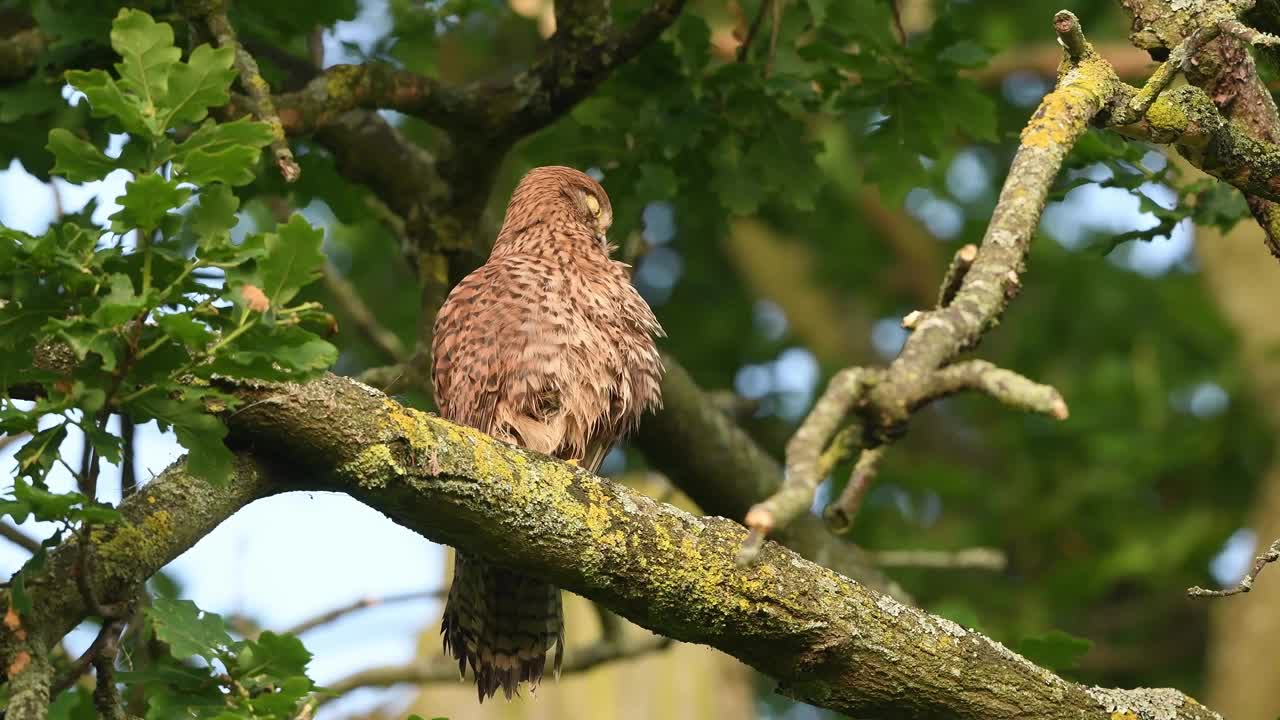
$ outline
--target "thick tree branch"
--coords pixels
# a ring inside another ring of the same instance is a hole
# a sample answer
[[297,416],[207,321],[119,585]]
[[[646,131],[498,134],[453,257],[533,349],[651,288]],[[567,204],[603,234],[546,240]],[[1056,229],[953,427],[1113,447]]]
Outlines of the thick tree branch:
[[[490,87],[477,89],[477,95],[489,112],[489,123],[503,136],[522,137],[546,126],[593,92],[615,67],[630,60],[648,46],[677,19],[687,0],[653,0],[651,6],[626,28],[614,29],[608,19],[608,3],[601,0],[574,0],[557,9],[557,33],[550,39],[548,52],[526,72],[520,72]],[[511,107],[508,113],[492,114],[494,96],[505,100],[496,107]]]
[[[230,419],[233,444],[251,443],[260,461],[242,455],[230,484],[217,489],[187,475],[182,460],[121,505],[129,525],[101,530],[91,539],[101,560],[94,588],[107,601],[118,600],[237,509],[261,496],[288,490],[333,490],[347,493],[425,536],[536,573],[668,638],[713,645],[777,679],[785,694],[851,715],[890,718],[1107,718],[1118,712],[1136,718],[1214,718],[1216,714],[1173,690],[1120,691],[1088,688],[1065,681],[978,634],[898,603],[771,542],[752,567],[738,567],[733,559],[746,531],[732,521],[694,516],[559,461],[505,445],[481,433],[401,406],[380,393],[350,380],[329,376],[305,385],[264,385],[236,390],[246,405]],[[29,568],[34,611],[20,621],[31,633],[24,644],[11,632],[0,636],[0,659],[9,665],[24,648],[41,653],[84,618],[87,609],[71,575],[77,551],[75,540],[53,551],[44,569]],[[11,675],[11,688],[17,686],[27,670]]]
[[[634,441],[648,461],[681,488],[704,512],[729,518],[744,516],[751,507],[779,490],[784,474],[779,464],[753,441],[694,381],[675,358],[664,354],[663,410],[644,419]],[[907,592],[877,569],[863,550],[830,534],[818,517],[803,515],[772,537],[804,557],[905,602],[911,602]]]
[[1222,116],[1207,93],[1196,86],[1182,86],[1161,94],[1152,104],[1143,118],[1137,122],[1114,127],[1117,131],[1128,137],[1172,146],[1197,168],[1234,186],[1248,194],[1272,201],[1280,200],[1280,145],[1255,138],[1241,126],[1230,122]]
[[[1190,84],[1205,91],[1205,97],[1195,97],[1194,104],[1202,108],[1209,97],[1222,118],[1199,123],[1216,129],[1214,135],[1196,142],[1214,148],[1210,168],[1198,161],[1201,155],[1193,143],[1189,152],[1178,146],[1179,152],[1199,168],[1245,191],[1249,208],[1264,232],[1267,248],[1280,259],[1280,209],[1273,192],[1260,192],[1257,182],[1248,182],[1255,175],[1272,174],[1235,156],[1246,147],[1273,153],[1280,149],[1280,115],[1269,90],[1259,77],[1247,44],[1269,35],[1251,30],[1236,18],[1244,10],[1246,19],[1275,30],[1276,8],[1271,2],[1248,9],[1255,3],[1206,0],[1196,3],[1182,3],[1165,0],[1121,0],[1134,21],[1130,41],[1154,55],[1186,53],[1188,62],[1179,63]],[[1178,118],[1165,112],[1156,122],[1182,124]],[[1223,33],[1210,42],[1191,42]],[[1271,156],[1257,158],[1269,163]],[[1177,114],[1191,115],[1185,108]]]
[[[627,62],[655,40],[680,15],[685,0],[659,0],[627,28],[613,28],[606,2],[566,2],[557,7],[558,32],[549,39],[545,53],[528,68],[500,78],[478,81],[459,87],[448,87],[429,77],[376,62],[332,66],[310,81],[303,90],[274,96],[273,100],[285,128],[292,133],[310,133],[333,122],[344,113],[357,109],[388,109],[415,116],[450,132],[507,144],[552,122],[590,94],[614,68]],[[235,105],[242,114],[251,108],[245,98]]]

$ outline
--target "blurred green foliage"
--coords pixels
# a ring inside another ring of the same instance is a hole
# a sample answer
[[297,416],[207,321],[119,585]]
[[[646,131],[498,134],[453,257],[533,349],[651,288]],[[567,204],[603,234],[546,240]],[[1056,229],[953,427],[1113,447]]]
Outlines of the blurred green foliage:
[[[1022,125],[1052,80],[1029,68],[995,78],[982,72],[993,55],[1053,44],[1051,19],[1061,2],[974,0],[903,1],[903,37],[888,0],[818,0],[784,3],[777,24],[767,18],[741,62],[735,46],[760,8],[760,0],[696,0],[663,37],[610,77],[572,112],[514,147],[501,169],[484,218],[491,238],[516,179],[532,165],[563,164],[600,170],[615,209],[614,243],[644,232],[649,248],[638,261],[637,280],[670,334],[664,345],[709,389],[739,388],[761,402],[746,427],[776,455],[815,393],[840,366],[888,361],[873,351],[813,354],[814,378],[779,360],[816,345],[801,327],[856,334],[852,347],[893,347],[896,318],[933,300],[912,289],[940,281],[948,256],[965,242],[979,242]],[[1040,229],[1018,299],[977,353],[1059,389],[1072,407],[1068,423],[1021,415],[982,397],[953,397],[923,411],[888,458],[850,538],[872,549],[998,547],[1009,555],[1008,571],[904,570],[895,574],[924,607],[980,629],[1080,680],[1108,685],[1174,685],[1194,693],[1201,686],[1206,607],[1186,601],[1182,588],[1205,581],[1210,561],[1239,526],[1274,443],[1253,406],[1230,333],[1189,259],[1136,273],[1129,240],[1178,252],[1167,236],[1183,218],[1227,228],[1244,214],[1237,192],[1217,185],[1185,184],[1145,148],[1095,132],[1076,150],[1055,196],[1073,209]],[[215,236],[225,251],[253,255],[252,277],[229,274],[230,281],[288,291],[299,306],[334,301],[277,253],[289,249],[314,269],[320,260],[320,238],[303,222],[233,243],[227,231],[238,209],[243,230],[264,231],[276,225],[270,197],[281,194],[327,230],[323,251],[384,324],[412,348],[419,314],[415,273],[403,260],[395,228],[368,189],[342,177],[321,141],[295,138],[303,179],[286,188],[264,160],[246,160],[269,140],[246,123],[190,127],[199,114],[171,105],[171,118],[186,123],[182,143],[154,117],[111,106],[110,75],[100,70],[62,76],[65,67],[107,67],[116,4],[39,0],[0,4],[31,15],[58,36],[31,79],[0,88],[0,163],[17,160],[36,177],[85,181],[135,161],[188,171],[201,199],[172,237],[200,250]],[[276,48],[257,57],[276,90],[294,90],[312,29],[342,21],[379,30],[327,60],[390,62],[456,85],[527,65],[543,44],[536,23],[499,0],[392,1],[359,15],[355,0],[233,4],[231,18],[245,42]],[[318,338],[264,323],[218,369],[267,374],[283,361],[305,374],[332,360]],[[102,323],[59,328],[80,353],[111,357],[96,330],[161,303],[115,281],[142,271],[131,267],[106,270],[85,314]],[[150,174],[130,188],[116,230],[165,226],[190,192],[173,180]],[[141,4],[175,27],[176,46],[159,45],[165,62],[228,64],[195,48],[205,40],[160,1]],[[1123,42],[1128,23],[1113,0],[1071,2],[1094,42]],[[353,375],[388,361],[340,316],[335,371]],[[740,253],[762,253],[761,241],[802,263],[777,267],[770,292],[744,268]],[[23,263],[60,262],[85,231],[83,213],[46,235],[60,252],[24,256]],[[155,329],[188,352],[221,328],[170,318]],[[1077,192],[1099,184],[1141,196],[1142,219],[1113,198],[1087,206]],[[155,154],[106,156],[108,134],[153,135]],[[441,132],[414,118],[394,116],[399,131],[432,152],[443,148]],[[786,288],[820,294],[833,317],[794,317],[795,298]],[[196,410],[171,402],[138,409],[182,428]],[[744,245],[734,223],[748,214],[771,231]],[[1111,212],[1133,226],[1106,233],[1084,219]],[[647,3],[616,0],[615,23],[625,26]],[[65,80],[90,97],[72,108],[62,99]],[[1162,185],[1197,204],[1156,202]],[[177,255],[161,263],[171,277],[186,259]],[[68,507],[90,513],[93,502],[68,497]],[[92,402],[81,388],[69,389],[75,402]]]

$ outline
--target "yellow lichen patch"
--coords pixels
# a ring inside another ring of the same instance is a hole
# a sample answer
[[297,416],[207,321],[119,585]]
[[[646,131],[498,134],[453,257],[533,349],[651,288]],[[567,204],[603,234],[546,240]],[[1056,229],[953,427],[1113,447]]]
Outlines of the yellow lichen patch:
[[1110,720],[1138,720],[1138,716],[1131,711],[1123,711],[1121,712],[1113,712],[1110,716]]
[[1087,119],[1100,108],[1112,81],[1110,66],[1101,60],[1094,62],[1082,62],[1065,77],[1059,87],[1045,96],[1040,105],[1022,132],[1022,145],[1034,147],[1060,147],[1068,144],[1084,131]]
[[388,476],[402,476],[406,473],[396,460],[387,444],[378,443],[366,447],[353,459],[343,464],[338,470],[341,475],[352,478],[362,487],[371,488],[386,487]]
[[[112,568],[115,575],[133,576],[141,572],[148,572],[163,563],[161,557],[170,545],[173,528],[173,518],[167,510],[159,510],[146,516],[140,525],[127,524],[95,529],[92,536],[97,545],[97,553],[103,564]],[[100,539],[109,535],[108,539],[99,543]]]
[[389,399],[385,399],[384,404],[388,420],[403,438],[407,440],[412,448],[416,451],[427,450],[435,446],[435,438],[431,431],[424,414],[417,410],[405,407]]
[[491,437],[482,434],[476,439],[473,449],[473,462],[476,472],[482,480],[491,480],[498,479],[511,483],[518,479],[519,475],[514,467],[504,456],[503,450]]
[[358,82],[361,68],[350,65],[337,65],[324,74],[326,94],[332,99],[348,99]]
[[654,524],[655,536],[655,543],[659,551],[665,554],[671,552],[674,547],[670,535],[664,526],[660,524]]
[[596,549],[607,548],[625,552],[625,535],[617,526],[629,521],[624,512],[618,512],[613,506],[610,496],[598,482],[587,482],[584,487],[588,500],[585,512],[584,522],[596,543]]
[[1153,132],[1158,137],[1167,137],[1171,138],[1179,136],[1186,132],[1189,120],[1184,108],[1178,103],[1168,98],[1162,96],[1156,100],[1148,110],[1146,116],[1148,122]]

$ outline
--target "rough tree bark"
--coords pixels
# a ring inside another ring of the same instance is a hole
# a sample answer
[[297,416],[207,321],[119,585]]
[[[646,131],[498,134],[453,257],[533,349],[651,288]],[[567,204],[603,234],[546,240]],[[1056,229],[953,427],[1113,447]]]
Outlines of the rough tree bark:
[[[691,515],[607,481],[403,407],[368,387],[330,376],[305,386],[261,386],[236,390],[248,406],[229,420],[239,457],[235,481],[219,489],[189,477],[181,461],[123,504],[126,525],[98,530],[89,538],[99,562],[89,583],[101,601],[119,600],[240,507],[264,495],[300,489],[344,491],[431,539],[518,564],[666,636],[718,647],[777,679],[786,694],[850,714],[894,718],[1210,718],[1218,715],[1173,690],[1123,691],[1081,687],[1037,667],[989,639],[909,607],[776,544],[766,544],[753,565],[734,562],[747,532],[733,521]],[[566,2],[548,53],[529,71],[499,82],[451,91],[417,76],[378,67],[332,69],[300,91],[274,98],[287,131],[314,132],[351,152],[339,162],[350,167],[373,141],[405,149],[395,130],[338,110],[398,108],[449,130],[455,145],[439,158],[404,151],[412,171],[393,178],[370,171],[369,180],[405,220],[415,266],[424,287],[424,328],[428,328],[434,301],[476,247],[476,220],[502,153],[516,140],[559,116],[598,84],[613,66],[656,38],[684,3],[658,1],[634,28],[619,31],[589,5]],[[1151,86],[1151,97],[1125,85],[1088,45],[1066,12],[1058,30],[1072,60],[1028,128],[1003,204],[955,301],[922,320],[891,375],[872,391],[879,430],[902,424],[918,404],[935,397],[937,368],[977,341],[1018,288],[1024,255],[1057,164],[1088,121],[1105,106],[1125,134],[1175,145],[1195,164],[1267,202],[1280,199],[1273,173],[1245,171],[1280,167],[1271,137],[1253,137],[1227,120],[1200,89]],[[735,516],[778,487],[780,470],[688,384],[669,395],[673,407],[686,401],[697,411],[649,424],[644,437],[667,439],[667,452],[697,437],[701,443],[690,474],[707,483],[685,488],[704,507],[733,507]],[[30,568],[29,587],[37,609],[28,615],[7,617],[0,650],[9,678],[11,713],[42,718],[49,685],[48,649],[89,612],[74,579],[75,538],[54,551],[46,568]],[[1242,2],[1175,2],[1197,22],[1232,20]],[[1180,43],[1185,36],[1171,15],[1156,15],[1135,31],[1135,38]],[[21,74],[44,40],[36,34],[5,71]],[[807,516],[787,529],[795,543],[821,532]],[[510,114],[476,116],[475,109],[499,95]],[[822,538],[807,555],[825,561],[835,544]],[[1156,3],[1125,0],[1126,7],[1148,9]],[[649,453],[661,463],[663,454],[655,441]],[[415,194],[419,180],[432,191]]]
[[[747,530],[728,519],[695,516],[558,461],[503,444],[483,434],[404,407],[375,390],[351,380],[330,376],[305,385],[261,386],[236,391],[246,405],[230,419],[233,444],[242,449],[234,480],[220,489],[188,475],[181,460],[121,505],[129,524],[96,532],[92,539],[98,564],[90,584],[102,602],[119,600],[217,524],[254,499],[291,490],[343,491],[432,540],[458,546],[526,568],[665,636],[719,648],[778,680],[780,693],[852,715],[888,718],[1109,718],[1216,718],[1216,714],[1175,690],[1111,690],[1071,684],[979,634],[900,603],[770,542],[753,565],[742,567],[734,561]],[[73,576],[78,549],[72,541],[53,551],[47,568],[30,570],[29,588],[36,611],[23,619],[26,636],[0,635],[0,660],[11,669],[12,702],[32,702],[47,690],[47,667],[39,661],[50,646],[89,612]]]

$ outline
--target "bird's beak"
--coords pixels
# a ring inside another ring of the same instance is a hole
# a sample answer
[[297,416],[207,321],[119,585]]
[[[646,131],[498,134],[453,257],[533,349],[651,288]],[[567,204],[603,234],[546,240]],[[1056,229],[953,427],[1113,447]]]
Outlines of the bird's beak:
[[607,247],[608,241],[605,231],[596,231],[596,237],[598,241],[602,247]]

